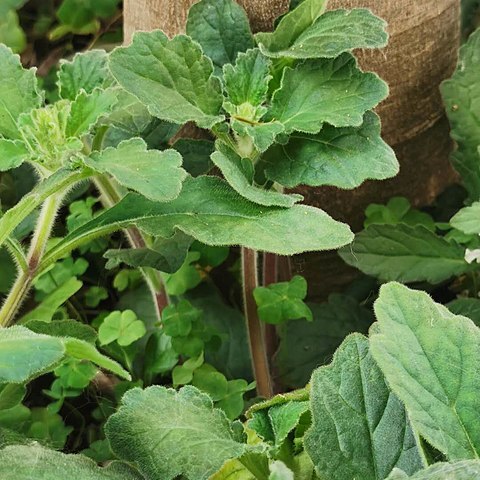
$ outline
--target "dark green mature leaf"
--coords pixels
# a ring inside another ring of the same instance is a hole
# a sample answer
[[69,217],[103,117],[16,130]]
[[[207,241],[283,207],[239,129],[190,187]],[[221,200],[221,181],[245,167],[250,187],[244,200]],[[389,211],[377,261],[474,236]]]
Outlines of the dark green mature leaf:
[[340,188],[351,189],[361,185],[366,179],[374,179],[381,180],[395,176],[399,170],[399,165],[394,152],[381,138],[381,129],[379,117],[374,112],[367,112],[364,117],[364,124],[360,127],[335,128],[326,124],[317,135],[310,135],[298,133],[293,134],[286,145],[277,144],[270,149],[262,159],[266,164],[266,173],[267,177],[287,187],[294,187],[301,184],[313,186],[331,185]]
[[275,92],[272,100],[272,104],[267,114],[267,120],[276,120],[285,125],[287,134],[295,130],[307,133],[318,133],[325,122],[337,127],[358,127],[362,126],[364,113],[371,109],[388,95],[388,87],[375,73],[363,73],[357,66],[356,59],[349,54],[344,54],[334,59],[322,59],[298,64],[294,69],[285,68],[280,89]]
[[182,138],[174,143],[172,147],[182,155],[183,159],[183,167],[188,173],[194,177],[208,173],[213,167],[210,156],[214,152],[215,148],[214,142],[207,140],[186,139]]
[[335,355],[331,365],[317,369],[312,376],[310,394],[313,423],[304,440],[305,449],[314,462],[318,475],[325,480],[343,480],[350,478],[383,480],[396,466],[411,474],[422,468],[423,464],[422,458],[404,408],[400,401],[389,391],[382,374],[369,352],[369,344],[366,338],[358,334],[353,334],[346,339]]
[[87,238],[104,235],[129,225],[135,224],[144,231],[155,236],[170,237],[177,229],[208,245],[241,245],[256,249],[287,255],[308,251],[332,249],[350,242],[353,236],[347,226],[335,221],[324,212],[309,206],[296,205],[289,209],[258,206],[241,197],[222,180],[214,177],[187,178],[179,198],[170,203],[166,204],[152,202],[143,197],[130,193],[117,205],[76,230],[52,248],[45,258],[46,262],[58,255],[79,245]]
[[141,390],[136,388],[127,392],[122,399],[122,406],[107,422],[105,429],[113,451],[118,457],[135,464],[146,477],[170,480],[182,475],[191,480],[206,480],[221,467],[227,460],[239,457],[245,452],[247,447],[238,441],[230,423],[222,411],[214,408],[210,398],[193,387],[187,386],[178,391],[158,386]]
[[142,476],[132,468],[117,461],[105,468],[98,467],[96,463],[88,458],[81,455],[68,455],[36,445],[32,446],[26,446],[14,445],[0,450],[0,477],[4,480],[57,480],[65,478],[72,480],[143,480]]
[[243,170],[241,157],[229,147],[221,143],[217,142],[217,150],[212,154],[211,158],[213,162],[220,170],[225,178],[232,188],[242,196],[254,203],[266,206],[272,206],[291,207],[299,201],[303,200],[303,196],[295,194],[287,195],[277,191],[263,189],[252,184]]
[[20,115],[40,106],[43,102],[43,95],[39,92],[34,69],[27,70],[22,67],[19,56],[14,54],[8,47],[0,44],[0,62],[2,66],[2,79],[0,89],[0,135],[8,138],[15,139],[21,138],[17,125],[17,120]]
[[470,206],[462,209],[452,218],[450,222],[453,227],[467,234],[480,234],[480,202],[475,202]]
[[427,468],[416,473],[412,476],[408,476],[405,472],[398,470],[393,471],[386,480],[470,480],[479,478],[480,474],[480,460],[466,460],[452,463],[437,463]]
[[97,333],[91,326],[72,320],[62,320],[50,322],[47,322],[39,320],[30,320],[25,325],[28,329],[34,332],[55,337],[71,337],[88,342],[88,343],[95,344],[97,337]]
[[451,312],[456,315],[459,315],[470,318],[476,325],[480,327],[480,300],[476,298],[459,298],[454,300],[446,305]]
[[7,171],[19,167],[22,163],[28,159],[29,153],[24,143],[18,140],[11,140],[3,138],[0,138],[0,171]]
[[[375,16],[369,9],[360,9],[346,10],[340,9],[327,12],[318,17],[314,23],[308,27],[298,36],[288,42],[278,38],[278,33],[262,33],[255,35],[263,54],[269,57],[284,57],[304,59],[313,58],[334,58],[345,52],[360,48],[364,49],[386,47],[388,36],[385,30],[386,22]],[[282,28],[280,23],[276,30]]]
[[232,0],[202,0],[190,7],[186,27],[187,34],[201,45],[204,54],[211,58],[219,74],[223,65],[233,63],[239,52],[244,52],[254,46],[254,41],[250,29],[248,17],[242,7]]
[[96,87],[104,89],[110,86],[115,82],[108,68],[108,54],[103,50],[91,50],[83,53],[77,53],[71,61],[61,60],[59,70],[57,74],[58,78],[57,85],[58,83],[60,97],[66,99],[74,101],[82,88],[87,94],[91,94]]
[[372,313],[351,297],[334,294],[329,297],[328,303],[318,304],[309,304],[313,315],[313,322],[302,320],[285,324],[279,329],[280,343],[275,359],[275,365],[278,370],[280,382],[290,388],[298,388],[304,386],[309,380],[314,369],[321,365],[329,362],[334,352],[348,334],[355,332],[366,333],[374,318]]
[[[110,68],[117,81],[129,92],[138,97],[148,108],[151,114],[161,119],[180,124],[194,120],[200,127],[209,128],[223,119],[220,113],[223,97],[219,80],[212,76],[213,68],[211,61],[203,55],[200,46],[188,37],[180,35],[170,40],[160,30],[148,33],[142,32],[136,33],[130,46],[117,48],[110,55]],[[142,61],[137,60],[141,57]]]
[[396,280],[404,282],[427,281],[434,284],[473,269],[464,259],[465,249],[455,242],[446,240],[422,226],[411,227],[403,224],[396,225],[371,225],[363,231],[357,234],[352,245],[342,248],[339,253],[343,260],[350,265],[354,266],[369,275],[376,276],[383,280]]
[[138,192],[152,200],[162,202],[172,200],[178,196],[181,190],[182,183],[188,174],[181,168],[182,160],[181,156],[177,151],[170,149],[162,151],[148,150],[145,142],[140,138],[133,139],[121,142],[117,148],[108,148],[99,152],[95,152],[84,162],[99,173],[107,173],[111,175],[122,185]]
[[474,201],[480,199],[480,154],[478,150],[480,143],[480,121],[476,112],[480,111],[480,85],[478,81],[480,74],[480,30],[471,35],[468,41],[460,50],[460,57],[457,69],[451,79],[442,83],[441,90],[448,117],[452,128],[451,134],[457,145],[457,148],[453,155],[454,166],[459,172],[470,195],[470,199]]
[[445,454],[449,460],[457,460],[478,458],[480,450],[480,425],[477,420],[480,407],[480,398],[477,394],[480,388],[480,380],[478,375],[480,358],[480,331],[471,320],[451,313],[444,306],[437,304],[424,292],[414,291],[395,282],[382,286],[374,309],[380,326],[370,338],[372,354],[392,389],[405,405],[414,429],[433,446]]

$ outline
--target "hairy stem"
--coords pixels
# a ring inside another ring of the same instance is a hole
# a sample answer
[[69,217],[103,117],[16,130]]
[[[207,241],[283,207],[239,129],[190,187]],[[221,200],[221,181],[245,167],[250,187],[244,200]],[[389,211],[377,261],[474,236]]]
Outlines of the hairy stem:
[[264,327],[259,318],[256,305],[253,294],[254,289],[258,286],[257,259],[257,251],[242,247],[242,270],[243,290],[246,322],[253,370],[257,386],[257,391],[258,395],[270,399],[273,395],[273,390],[267,354],[265,346]]

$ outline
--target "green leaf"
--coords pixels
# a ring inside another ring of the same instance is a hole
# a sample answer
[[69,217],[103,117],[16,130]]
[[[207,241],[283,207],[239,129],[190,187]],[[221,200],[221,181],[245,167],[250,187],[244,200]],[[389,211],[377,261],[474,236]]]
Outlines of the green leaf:
[[464,260],[465,249],[455,242],[450,242],[421,226],[413,227],[399,224],[397,225],[372,225],[355,236],[355,240],[351,245],[343,248],[338,252],[345,262],[359,269],[366,274],[378,277],[382,280],[394,280],[406,282],[426,281],[433,284],[438,283],[460,274],[470,271],[474,268]]
[[266,151],[275,141],[278,135],[284,132],[285,128],[281,123],[273,121],[268,123],[256,123],[252,124],[240,120],[236,118],[233,118],[231,124],[232,128],[240,137],[247,136],[251,138],[255,147],[261,152]]
[[239,457],[246,451],[246,445],[238,442],[231,425],[222,411],[214,408],[209,397],[193,387],[187,386],[181,389],[178,393],[171,389],[157,386],[141,390],[137,388],[127,392],[122,400],[122,405],[117,413],[111,416],[105,427],[106,433],[115,454],[121,458],[136,465],[145,477],[171,480],[181,475],[190,480],[204,480],[221,468],[225,461]]
[[204,392],[208,394],[211,399],[215,402],[222,400],[227,396],[228,388],[228,382],[225,376],[219,372],[212,366],[207,364],[204,364],[193,372],[192,385]]
[[15,139],[21,138],[17,125],[17,120],[20,115],[40,106],[43,102],[43,96],[38,89],[37,82],[34,69],[27,70],[22,67],[19,56],[14,54],[8,47],[0,44],[0,62],[2,66],[2,81],[0,91],[0,135],[8,138]]
[[91,286],[86,290],[84,298],[85,298],[85,306],[92,308],[96,308],[104,300],[109,298],[108,290],[104,287],[100,286]]
[[327,0],[303,0],[301,4],[282,18],[273,33],[258,33],[255,38],[266,55],[270,51],[275,51],[288,50],[298,37],[308,30],[325,11],[327,4]]
[[83,53],[77,53],[71,61],[61,60],[59,69],[57,74],[58,78],[58,85],[60,97],[66,99],[74,101],[82,88],[87,94],[91,94],[97,88],[105,89],[113,85],[114,80],[108,68],[108,54],[103,50],[91,50]]
[[175,272],[171,274],[166,273],[162,273],[162,277],[168,294],[171,295],[177,296],[185,294],[189,290],[195,288],[202,280],[202,276],[196,266],[196,264],[200,257],[199,252],[188,252],[184,262],[180,268]]
[[14,407],[21,403],[24,398],[26,394],[26,389],[25,385],[19,384],[2,384],[0,387],[0,410],[6,410]]
[[190,383],[192,380],[194,371],[200,367],[204,362],[204,356],[202,352],[196,357],[190,358],[181,365],[177,365],[172,372],[172,381],[175,386],[184,385]]
[[307,282],[303,277],[296,275],[288,282],[282,282],[270,285],[267,287],[259,287],[255,288],[253,293],[258,309],[258,315],[263,322],[271,324],[280,324],[290,320],[294,320],[304,318],[309,321],[313,321],[313,316],[311,310],[303,301],[307,294]]
[[470,319],[452,314],[444,306],[437,304],[424,292],[414,291],[396,283],[390,283],[381,288],[379,298],[374,306],[379,325],[378,331],[371,336],[372,355],[384,374],[389,385],[405,405],[414,429],[433,446],[445,454],[449,460],[478,458],[480,450],[480,431],[477,416],[480,406],[480,397],[475,393],[479,391],[478,362],[480,355],[480,331]]
[[[220,113],[223,97],[219,80],[213,76],[213,67],[211,61],[203,55],[200,46],[187,37],[181,35],[169,40],[160,30],[148,33],[142,32],[136,33],[130,46],[117,48],[110,55],[110,67],[115,78],[125,89],[139,98],[148,108],[152,115],[171,122],[182,124],[189,121],[195,121],[201,128],[209,128],[224,119]],[[137,61],[141,56],[142,62]]]
[[50,322],[47,322],[39,320],[30,320],[25,325],[28,329],[34,332],[55,337],[71,337],[88,342],[88,343],[95,344],[97,337],[97,333],[91,326],[72,320],[62,320]]
[[402,471],[396,469],[386,480],[459,480],[471,480],[478,477],[480,474],[480,461],[476,460],[467,460],[451,463],[437,463],[425,469],[418,472],[412,476],[409,476]]
[[[366,49],[386,47],[388,36],[385,30],[386,22],[375,16],[369,9],[358,9],[348,10],[340,9],[327,12],[318,17],[313,24],[308,27],[298,36],[287,42],[277,32],[256,34],[256,38],[264,55],[275,58],[283,57],[300,59],[319,58],[335,58],[341,54],[358,48]],[[282,28],[280,23],[276,30]]]
[[318,474],[322,479],[328,480],[354,478],[384,480],[395,466],[411,474],[423,467],[423,461],[414,434],[408,422],[408,417],[402,404],[388,389],[382,374],[369,352],[369,341],[360,334],[353,334],[346,339],[335,355],[331,365],[319,368],[312,376],[310,397],[313,423],[304,440],[305,449],[312,459]]
[[303,387],[309,380],[316,367],[329,361],[336,350],[347,335],[354,332],[367,333],[370,326],[374,319],[372,313],[352,298],[344,295],[334,294],[329,297],[328,302],[320,304],[309,304],[313,315],[313,322],[302,320],[287,323],[281,326],[279,330],[280,343],[275,358],[275,365],[279,375],[279,382],[289,388],[296,388]]
[[127,346],[141,338],[146,334],[146,329],[144,323],[138,319],[135,313],[131,310],[122,311],[117,311],[111,312],[103,321],[98,330],[98,337],[101,345],[106,345],[115,341],[121,346]]
[[0,171],[2,172],[10,170],[19,167],[22,163],[28,159],[28,155],[29,153],[24,144],[24,143],[18,140],[11,140],[3,138],[0,138]]
[[192,324],[202,317],[201,311],[195,308],[186,300],[181,300],[178,304],[165,307],[162,313],[162,321],[164,328],[164,333],[172,337],[181,336],[186,336],[191,332]]
[[367,112],[364,117],[363,123],[361,127],[336,128],[326,124],[319,133],[315,135],[296,133],[290,136],[289,141],[286,145],[278,144],[271,148],[262,159],[266,166],[266,174],[268,178],[290,188],[299,185],[319,186],[329,185],[345,189],[354,189],[368,179],[374,179],[381,180],[395,176],[399,170],[399,165],[394,152],[382,139],[380,135],[381,126],[379,117],[374,112]]
[[217,150],[212,154],[211,158],[213,162],[220,170],[227,181],[235,191],[252,202],[266,206],[272,206],[291,207],[299,201],[303,200],[303,196],[294,194],[287,195],[277,191],[267,190],[253,185],[245,173],[242,169],[242,158],[228,146],[217,141]]
[[0,329],[0,383],[23,383],[35,376],[46,371],[53,366],[63,358],[65,354],[65,348],[64,343],[61,339],[44,335],[37,334],[21,326],[12,326],[14,327]]
[[6,15],[9,10],[17,10],[21,8],[27,1],[28,0],[3,0],[0,5],[0,16],[2,16]]
[[455,228],[467,234],[480,234],[480,202],[475,202],[470,206],[462,209],[451,219],[450,224]]
[[446,305],[451,312],[456,315],[459,315],[470,318],[476,325],[480,327],[480,300],[476,298],[459,298],[450,302]]
[[100,152],[95,152],[84,162],[99,173],[107,173],[111,175],[122,185],[133,190],[154,201],[169,201],[177,197],[180,192],[182,183],[188,174],[181,167],[182,159],[179,153],[171,149],[163,151],[148,150],[145,142],[139,138],[134,138],[130,140],[121,142],[117,148],[108,148]]
[[270,469],[271,473],[269,476],[269,480],[294,480],[294,475],[292,471],[282,462],[277,460],[270,465]]
[[144,231],[155,236],[169,237],[178,229],[208,245],[241,245],[251,248],[287,255],[308,251],[332,249],[351,242],[352,236],[348,226],[335,221],[324,212],[309,206],[296,205],[289,209],[258,206],[241,197],[220,179],[212,177],[187,178],[179,197],[171,203],[165,204],[151,202],[139,195],[129,194],[117,205],[76,230],[51,249],[44,258],[44,262],[74,248],[92,237],[104,235],[129,225],[135,224]]
[[211,476],[209,480],[257,480],[257,477],[253,476],[251,472],[238,460],[234,459],[226,462],[220,470]]
[[239,52],[244,52],[254,46],[254,41],[250,29],[248,17],[242,7],[232,0],[202,0],[190,7],[186,27],[186,31],[189,36],[200,44],[205,55],[211,58],[219,74],[223,65],[233,63]]
[[460,50],[460,56],[457,69],[452,78],[443,82],[441,90],[451,128],[451,134],[456,143],[457,148],[453,155],[454,166],[460,174],[472,201],[480,199],[480,155],[478,149],[480,145],[480,122],[476,113],[480,108],[480,85],[478,81],[480,74],[480,30],[471,35],[468,41]]
[[210,157],[214,150],[215,149],[214,142],[207,140],[199,140],[181,138],[175,142],[172,147],[180,153],[183,158],[183,167],[188,173],[194,177],[208,173],[213,167]]
[[271,106],[266,116],[267,120],[275,120],[280,122],[285,126],[287,134],[295,130],[307,133],[318,133],[325,122],[335,127],[358,127],[362,126],[364,113],[373,108],[388,95],[388,87],[375,73],[365,73],[360,70],[354,57],[349,54],[344,54],[334,59],[322,59],[298,64],[294,69],[290,68],[285,68],[280,88],[274,93]]
[[24,50],[27,44],[26,36],[24,30],[21,28],[17,11],[11,10],[0,16],[0,43],[4,44],[12,49],[13,52],[20,53]]
[[58,377],[61,383],[62,387],[70,389],[83,389],[87,387],[98,372],[97,368],[89,362],[74,360],[65,362],[54,370],[55,375]]
[[57,480],[61,478],[67,478],[71,480],[141,480],[143,477],[130,467],[116,462],[105,468],[98,467],[95,462],[81,455],[68,455],[36,445],[32,446],[26,446],[14,445],[0,450],[0,475],[3,480]]

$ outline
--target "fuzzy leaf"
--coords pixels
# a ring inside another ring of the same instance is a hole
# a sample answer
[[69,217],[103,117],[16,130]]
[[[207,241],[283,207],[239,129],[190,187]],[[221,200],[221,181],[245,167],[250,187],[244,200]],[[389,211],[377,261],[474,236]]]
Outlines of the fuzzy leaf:
[[58,320],[51,322],[47,322],[39,320],[30,320],[24,325],[30,330],[37,333],[57,337],[71,337],[88,342],[88,343],[95,344],[97,337],[97,333],[91,326],[72,320]]
[[380,120],[374,112],[367,112],[364,117],[364,124],[360,127],[335,128],[326,124],[319,133],[315,135],[295,133],[290,137],[289,142],[285,145],[278,144],[271,148],[262,159],[266,166],[266,174],[268,178],[290,188],[303,184],[313,186],[331,185],[339,188],[350,189],[356,188],[368,179],[374,179],[381,180],[395,176],[399,170],[399,165],[394,152],[382,139],[380,135]]
[[256,123],[252,124],[233,118],[231,124],[233,130],[240,136],[246,136],[250,137],[255,147],[261,152],[265,152],[275,141],[278,135],[284,132],[285,128],[281,123],[273,121],[268,123]]
[[270,466],[270,471],[269,480],[294,480],[294,473],[282,462],[277,460],[273,462]]
[[418,472],[412,476],[408,476],[407,474],[400,470],[393,471],[386,480],[468,480],[472,480],[480,477],[480,460],[466,460],[452,463],[437,463],[425,469]]
[[[209,128],[224,119],[220,114],[223,98],[219,80],[212,76],[213,68],[211,61],[203,55],[200,46],[187,37],[180,35],[170,40],[160,30],[147,33],[143,32],[136,33],[130,46],[117,48],[110,55],[110,67],[113,74],[122,87],[139,98],[148,108],[151,114],[161,119],[180,124],[193,120],[201,128]],[[141,57],[142,61],[137,60]]]
[[182,183],[188,174],[181,167],[182,159],[179,153],[171,149],[163,151],[148,150],[145,142],[139,138],[135,138],[120,143],[117,148],[108,148],[100,152],[95,152],[84,162],[99,173],[107,173],[111,175],[122,185],[133,190],[154,201],[164,202],[172,200],[178,196],[181,190]]
[[480,327],[480,300],[477,298],[459,298],[454,300],[446,305],[451,312],[456,315],[459,315],[470,318],[476,325]]
[[480,30],[471,35],[468,41],[460,50],[460,56],[457,69],[452,78],[442,83],[441,90],[451,128],[451,134],[456,143],[457,148],[453,155],[453,161],[470,195],[471,200],[475,201],[480,198],[480,155],[479,151],[480,143],[480,120],[477,114],[480,110],[480,84],[477,80],[480,76]]
[[465,249],[455,242],[446,240],[422,226],[412,227],[403,224],[393,225],[374,225],[357,234],[352,245],[342,248],[339,252],[343,260],[350,265],[354,266],[369,275],[376,276],[383,280],[395,280],[403,282],[427,281],[434,284],[455,276],[472,270],[474,266],[468,264],[464,259]]
[[404,408],[400,401],[389,391],[382,374],[370,354],[368,340],[360,334],[353,334],[346,339],[335,355],[331,365],[319,368],[312,376],[310,397],[313,423],[304,440],[305,448],[315,464],[318,475],[325,480],[343,480],[347,478],[354,478],[383,480],[396,466],[411,474],[422,468],[423,462]]
[[364,113],[373,108],[388,95],[388,87],[375,73],[365,73],[358,69],[356,59],[349,54],[344,54],[334,59],[321,59],[299,64],[294,68],[285,68],[280,88],[273,96],[271,107],[266,115],[266,120],[275,120],[282,123],[288,133],[296,130],[307,133],[318,133],[325,122],[337,127],[358,127],[362,126]]
[[275,58],[282,57],[302,59],[319,58],[335,58],[341,54],[359,48],[366,49],[386,47],[388,36],[385,30],[386,22],[375,16],[369,9],[359,9],[347,10],[339,9],[324,13],[310,26],[291,42],[275,41],[275,34],[261,33],[255,36],[264,55]]
[[17,120],[20,115],[40,106],[43,102],[43,97],[38,90],[37,81],[34,69],[27,70],[22,67],[19,56],[14,54],[8,47],[0,44],[0,62],[2,66],[2,79],[0,89],[0,135],[8,138],[15,139],[21,138],[17,125]]
[[186,27],[186,31],[189,36],[200,44],[205,55],[211,58],[219,73],[223,65],[233,63],[239,52],[244,52],[254,46],[253,36],[250,30],[248,18],[242,7],[232,0],[202,0],[190,7]]
[[7,171],[19,167],[24,161],[28,159],[29,153],[24,144],[24,143],[18,140],[11,140],[3,138],[0,138],[0,171]]
[[209,397],[193,387],[186,386],[178,392],[157,385],[143,390],[137,388],[130,390],[124,395],[120,409],[110,417],[105,427],[107,436],[115,454],[126,461],[134,463],[146,477],[171,480],[181,475],[190,480],[204,480],[221,468],[225,461],[239,457],[246,451],[246,445],[238,442],[229,421],[221,410],[215,409]]
[[470,319],[452,314],[444,306],[437,304],[424,292],[415,291],[396,283],[390,283],[381,288],[379,298],[374,305],[379,327],[370,338],[372,355],[384,374],[389,385],[405,405],[414,429],[432,445],[445,454],[449,460],[457,460],[478,458],[480,450],[480,425],[477,421],[480,404],[480,398],[477,394],[480,388],[480,380],[478,376],[480,353],[480,331]]
[[475,202],[470,206],[462,209],[452,218],[450,222],[453,227],[467,234],[480,234],[480,202]]

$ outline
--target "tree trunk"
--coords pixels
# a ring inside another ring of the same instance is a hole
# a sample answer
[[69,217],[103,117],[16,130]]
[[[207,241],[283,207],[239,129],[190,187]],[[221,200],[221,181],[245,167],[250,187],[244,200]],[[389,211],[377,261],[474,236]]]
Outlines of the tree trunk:
[[[456,54],[459,42],[460,0],[330,0],[329,8],[343,8],[366,7],[389,22],[390,44],[385,50],[359,52],[360,62],[364,69],[375,71],[390,84],[390,97],[377,109],[382,119],[384,137],[396,151],[401,165],[401,172],[396,178],[385,182],[367,182],[355,191],[344,191],[334,188],[299,188],[307,203],[323,208],[337,219],[349,223],[356,231],[362,226],[364,208],[371,202],[383,203],[393,196],[406,196],[416,206],[431,203],[437,195],[456,178],[448,160],[451,144],[438,87],[441,81],[450,76],[456,63]],[[183,32],[188,8],[197,0],[125,0],[125,35],[128,42],[134,30],[149,30],[161,27],[169,36]],[[294,263],[298,272],[306,276],[313,296],[324,296],[335,287],[334,282],[344,285],[350,275],[336,255],[332,254],[310,254],[297,257]],[[254,31],[272,29],[274,19],[288,8],[289,0],[237,0],[248,12]],[[339,275],[339,267],[345,275]]]

